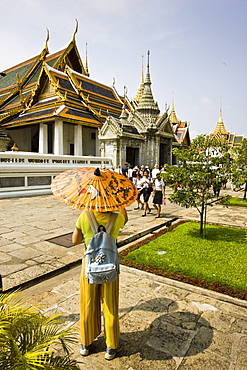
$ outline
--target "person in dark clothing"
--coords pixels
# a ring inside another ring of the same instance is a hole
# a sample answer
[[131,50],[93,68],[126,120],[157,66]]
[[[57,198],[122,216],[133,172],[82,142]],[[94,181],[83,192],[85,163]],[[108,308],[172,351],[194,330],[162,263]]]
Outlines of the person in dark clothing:
[[127,177],[128,177],[128,163],[125,163],[123,167],[122,168],[122,174]]

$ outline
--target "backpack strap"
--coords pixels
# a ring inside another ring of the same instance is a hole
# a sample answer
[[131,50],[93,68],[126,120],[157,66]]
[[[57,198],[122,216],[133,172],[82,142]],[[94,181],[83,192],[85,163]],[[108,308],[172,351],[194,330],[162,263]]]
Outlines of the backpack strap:
[[94,235],[95,234],[96,234],[98,230],[98,225],[94,215],[93,212],[87,211],[86,212],[87,216],[92,230]]
[[[98,225],[98,224],[93,213],[94,212],[86,211],[87,216],[92,230],[95,235],[97,233],[99,228],[102,225]],[[118,216],[118,213],[112,213],[106,225],[105,229],[108,234],[110,234],[112,228]]]
[[108,222],[105,228],[106,228],[106,231],[109,235],[115,222],[118,216],[118,213],[112,213]]

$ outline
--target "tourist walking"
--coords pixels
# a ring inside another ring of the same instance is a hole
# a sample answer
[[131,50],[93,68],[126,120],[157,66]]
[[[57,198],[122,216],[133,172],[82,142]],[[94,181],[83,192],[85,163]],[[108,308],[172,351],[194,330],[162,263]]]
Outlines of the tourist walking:
[[132,182],[133,176],[133,170],[129,165],[128,172],[128,177]]
[[128,177],[128,174],[129,164],[127,163],[126,162],[122,168],[122,173],[124,176]]
[[120,165],[116,167],[115,172],[119,174],[122,174],[122,170]]
[[144,211],[142,217],[146,216],[147,213],[151,213],[151,210],[148,203],[152,190],[152,181],[150,177],[149,176],[149,172],[146,170],[144,170],[144,173],[142,179],[141,177],[141,182],[143,191],[144,209]]
[[135,209],[136,210],[141,208],[142,209],[144,208],[144,204],[141,200],[140,198],[143,193],[142,180],[141,182],[142,177],[140,173],[137,173],[136,177],[133,178],[133,182],[136,187],[138,191],[137,203],[137,207],[133,209]]
[[165,184],[161,177],[159,173],[157,173],[156,178],[154,182],[154,192],[153,205],[156,210],[157,210],[157,214],[156,218],[159,218],[160,216],[161,210],[161,206],[163,201],[166,197],[165,196]]
[[155,166],[152,170],[151,174],[152,176],[152,180],[155,181],[157,173],[159,173],[160,172],[158,164],[155,164]]
[[132,174],[132,181],[135,177],[136,179],[136,177],[139,172],[139,169],[136,165],[133,169]]

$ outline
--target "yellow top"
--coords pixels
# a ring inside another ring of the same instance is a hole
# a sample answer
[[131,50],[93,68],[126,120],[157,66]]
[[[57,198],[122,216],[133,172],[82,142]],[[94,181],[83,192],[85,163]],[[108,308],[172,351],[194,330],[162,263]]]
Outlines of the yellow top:
[[[77,221],[76,226],[77,228],[81,229],[82,233],[84,236],[84,238],[86,246],[88,245],[90,241],[93,236],[94,235],[89,222],[86,212],[82,212]],[[125,221],[124,217],[122,214],[118,214],[118,216],[114,224],[110,233],[114,240],[116,240],[118,236],[119,232],[120,229],[124,227]],[[112,212],[94,212],[94,216],[99,226],[100,225],[106,226],[107,222],[108,222]]]

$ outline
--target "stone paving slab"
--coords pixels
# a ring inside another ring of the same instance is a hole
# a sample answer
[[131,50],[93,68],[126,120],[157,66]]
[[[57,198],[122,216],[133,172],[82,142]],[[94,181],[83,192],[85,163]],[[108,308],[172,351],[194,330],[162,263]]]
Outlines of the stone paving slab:
[[[39,277],[42,277],[42,273],[54,272],[59,268],[65,268],[69,264],[79,262],[81,255],[81,248],[76,245],[68,248],[53,243],[48,240],[72,232],[80,212],[67,206],[52,195],[26,198],[6,199],[0,199],[0,274],[2,275],[4,291]],[[160,220],[155,218],[156,213],[153,208],[152,213],[142,218],[142,210],[134,210],[135,204],[128,208],[129,221],[125,227],[121,232],[118,239],[120,241],[136,233],[139,233],[146,229],[154,227],[174,218],[187,218],[199,220],[199,215],[197,209],[185,209],[178,206],[167,201],[167,205],[163,206]],[[213,222],[218,222],[227,225],[247,227],[247,214],[239,207],[234,207],[228,208],[216,203],[213,207],[208,208],[207,220]],[[242,196],[242,193],[234,193],[228,188],[225,192],[230,193],[235,196]],[[167,189],[168,196],[171,189]],[[29,268],[31,264],[34,268]],[[46,262],[45,266],[42,265]]]
[[[121,265],[120,286],[120,316],[121,336],[125,344],[124,350],[112,362],[107,362],[104,358],[105,345],[103,335],[99,337],[93,353],[84,359],[79,354],[79,342],[74,347],[74,358],[81,362],[81,369],[118,369],[137,370],[141,369],[198,370],[245,370],[247,361],[247,303],[221,294],[126,267]],[[53,196],[40,196],[38,197],[0,200],[0,268],[5,290],[68,265],[81,258],[82,245],[65,248],[47,241],[47,239],[72,232],[80,211],[74,210],[61,203]],[[26,289],[22,293],[29,304],[38,305],[47,316],[58,313],[62,313],[65,325],[79,327],[79,285],[80,265],[57,276],[47,279]],[[129,220],[119,239],[123,239],[133,234],[152,227],[175,217],[199,220],[198,212],[193,209],[187,210],[167,202],[167,205],[162,207],[162,217],[155,220],[155,213],[142,218],[140,210],[134,211],[134,205],[128,208]],[[240,207],[228,208],[218,204],[208,210],[207,221],[239,226],[247,228],[247,214]]]
[[[243,302],[233,298],[231,303],[227,302],[227,296],[212,291],[209,297],[206,290],[133,269],[121,265],[120,286],[120,309],[119,309],[121,336],[124,342],[124,349],[114,360],[108,362],[104,359],[105,345],[103,334],[100,335],[94,346],[93,353],[85,358],[79,355],[79,343],[73,346],[73,357],[81,362],[80,369],[120,369],[137,370],[141,369],[188,370],[245,370],[247,358],[247,302]],[[41,305],[41,310],[47,317],[60,312],[66,326],[74,326],[79,329],[79,285],[80,265],[72,270],[27,289],[22,292],[27,302],[33,305]]]

